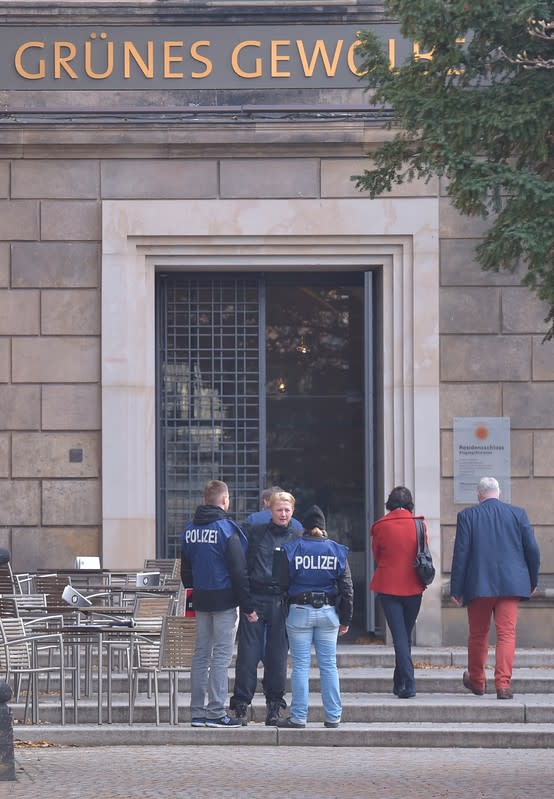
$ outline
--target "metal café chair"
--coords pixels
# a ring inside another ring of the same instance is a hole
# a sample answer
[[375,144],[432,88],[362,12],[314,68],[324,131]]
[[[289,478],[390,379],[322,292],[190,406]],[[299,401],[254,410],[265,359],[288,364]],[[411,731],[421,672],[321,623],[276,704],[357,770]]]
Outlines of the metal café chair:
[[144,571],[158,571],[165,577],[173,577],[175,558],[164,558],[160,559],[144,559]]
[[[90,623],[91,635],[87,637],[85,626],[79,632],[71,631],[65,636],[67,647],[75,662],[77,675],[81,675],[80,658],[82,653],[85,658],[84,666],[85,692],[88,697],[93,694],[93,679],[94,667],[99,657],[98,647],[101,646],[106,656],[103,660],[102,674],[97,674],[98,680],[106,679],[107,691],[107,722],[112,723],[113,674],[119,672],[124,672],[127,686],[129,679],[131,637],[128,628],[143,627],[148,630],[149,640],[155,639],[159,640],[163,615],[168,613],[173,603],[173,597],[167,594],[157,595],[136,595],[131,614],[122,618],[118,618],[118,611],[124,612],[123,608],[93,605],[93,599],[102,594],[82,594],[72,586],[66,585],[62,598],[69,604],[86,615]],[[102,629],[102,644],[94,633],[94,627]],[[75,690],[80,691],[80,680],[78,676]],[[149,697],[151,694],[151,681],[149,680]]]
[[[137,627],[143,626],[152,629],[161,628],[163,617],[171,613],[174,602],[173,597],[166,595],[138,595],[135,599],[131,618]],[[127,669],[129,670],[131,659],[130,651],[131,643],[128,638],[121,641],[110,641],[108,656],[109,681],[110,683],[114,665],[114,655],[119,655],[119,670],[122,671],[122,656],[126,658]],[[151,696],[151,683],[149,679],[148,688],[148,696]]]
[[47,608],[57,612],[62,604],[62,596],[64,589],[71,581],[69,577],[55,574],[36,574],[33,578],[33,593],[42,593],[46,595]]
[[129,680],[129,723],[132,725],[138,685],[139,675],[144,672],[153,678],[154,688],[156,726],[160,725],[159,700],[159,674],[164,671],[168,673],[169,722],[174,725],[178,724],[179,674],[184,671],[190,671],[194,649],[196,622],[194,617],[165,616],[162,621],[161,640],[156,642],[138,635],[132,642],[132,659]]
[[9,560],[5,560],[6,555],[0,559],[0,594],[11,594],[18,593],[20,590],[10,565]]
[[47,613],[47,609],[46,594],[41,593],[37,594],[4,594],[0,595],[0,617],[18,617],[22,616],[31,617],[45,617]]
[[174,604],[174,598],[166,594],[160,595],[140,595],[136,596],[132,615],[135,620],[153,617],[162,617],[170,614]]
[[[60,715],[61,725],[65,724],[65,678],[62,637],[60,633],[44,632],[37,634],[30,634],[21,618],[5,618],[0,618],[0,672],[4,674],[7,682],[13,679],[16,696],[19,696],[21,678],[26,675],[28,679],[27,693],[23,720],[25,724],[30,695],[32,699],[32,723],[36,725],[39,721],[39,674],[57,672],[59,676]],[[55,651],[59,657],[56,664],[47,663],[42,665],[39,655]]]
[[14,575],[16,587],[16,593],[23,594],[28,594],[32,592],[33,582],[33,576],[29,573],[17,573]]

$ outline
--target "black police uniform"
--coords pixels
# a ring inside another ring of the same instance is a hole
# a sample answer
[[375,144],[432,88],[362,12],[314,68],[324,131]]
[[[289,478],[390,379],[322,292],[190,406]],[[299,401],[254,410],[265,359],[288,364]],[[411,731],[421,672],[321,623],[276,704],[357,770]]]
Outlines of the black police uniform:
[[287,706],[283,698],[285,694],[288,646],[285,622],[287,609],[283,591],[279,583],[279,578],[272,575],[273,555],[275,549],[281,547],[298,536],[290,524],[285,527],[270,523],[245,528],[248,541],[247,560],[251,598],[259,618],[257,622],[250,622],[241,614],[238,632],[238,647],[235,674],[234,692],[229,704],[238,714],[244,717],[246,706],[251,703],[257,684],[257,668],[260,661],[264,663],[264,674],[262,683],[267,705],[266,724],[273,725],[278,721],[280,708]]

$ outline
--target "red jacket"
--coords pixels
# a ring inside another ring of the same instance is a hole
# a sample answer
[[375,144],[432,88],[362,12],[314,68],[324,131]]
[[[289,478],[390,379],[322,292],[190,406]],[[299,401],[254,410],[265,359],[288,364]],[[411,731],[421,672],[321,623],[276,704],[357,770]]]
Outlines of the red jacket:
[[374,592],[401,596],[408,596],[422,593],[424,588],[415,571],[413,565],[417,550],[416,527],[413,514],[407,510],[401,508],[392,511],[375,522],[371,528],[372,548],[376,569],[369,586]]

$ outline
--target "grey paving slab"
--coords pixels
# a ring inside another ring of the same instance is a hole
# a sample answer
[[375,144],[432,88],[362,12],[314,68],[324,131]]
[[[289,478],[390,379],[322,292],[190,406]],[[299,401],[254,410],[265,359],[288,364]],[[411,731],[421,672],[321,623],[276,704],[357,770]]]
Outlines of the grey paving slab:
[[150,747],[142,746],[90,748],[60,747],[18,749],[16,753],[17,780],[0,786],[11,799],[28,799],[36,795],[43,799],[124,799],[172,799],[189,796],[198,799],[343,799],[496,799],[520,799],[530,794],[535,799],[551,799],[554,780],[554,759],[549,751],[541,750],[417,748],[408,749],[363,747],[337,750],[331,746],[314,747],[298,745],[293,746],[245,748],[239,745],[207,747],[193,746],[184,750],[179,746]]

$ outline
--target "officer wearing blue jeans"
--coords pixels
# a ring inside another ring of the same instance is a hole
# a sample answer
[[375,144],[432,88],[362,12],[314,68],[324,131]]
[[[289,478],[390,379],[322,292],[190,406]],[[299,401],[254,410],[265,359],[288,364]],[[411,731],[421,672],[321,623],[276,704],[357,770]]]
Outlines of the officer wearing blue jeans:
[[249,594],[245,554],[247,542],[243,532],[227,515],[229,504],[228,486],[223,482],[212,479],[204,487],[204,504],[197,508],[193,520],[186,525],[182,538],[181,577],[184,587],[193,587],[193,601],[196,614],[196,637],[191,669],[191,723],[194,728],[203,726],[224,728],[241,727],[240,721],[229,717],[224,708],[228,693],[228,670],[232,657],[238,619],[237,604],[251,622],[256,618]]
[[339,726],[342,710],[339,679],[336,661],[337,637],[346,633],[351,622],[353,609],[353,586],[347,556],[348,548],[327,538],[325,516],[316,504],[308,510],[303,520],[305,531],[302,537],[284,545],[281,564],[277,566],[283,584],[287,585],[290,606],[286,623],[292,663],[292,698],[289,718],[278,721],[277,726],[287,728],[305,728],[308,716],[309,676],[312,643],[314,645],[320,672],[321,693],[325,718],[324,727],[335,728]]

